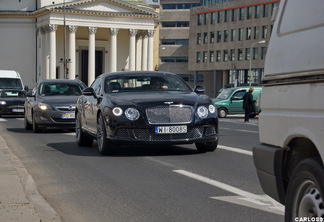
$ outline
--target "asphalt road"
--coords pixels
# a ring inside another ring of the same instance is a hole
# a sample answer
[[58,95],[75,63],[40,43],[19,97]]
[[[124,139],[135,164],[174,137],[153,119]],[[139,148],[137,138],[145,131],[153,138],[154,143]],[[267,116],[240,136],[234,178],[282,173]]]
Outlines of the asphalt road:
[[80,148],[76,145],[74,132],[54,130],[37,134],[23,129],[23,118],[0,118],[0,132],[13,152],[21,160],[36,183],[38,190],[61,217],[63,222],[129,222],[159,222],[172,221],[179,222],[240,221],[283,221],[283,207],[265,195],[259,184],[253,162],[251,149],[252,145],[258,142],[258,125],[255,119],[248,123],[243,123],[243,117],[230,117],[220,119],[220,137],[219,146],[215,152],[199,154],[193,145],[171,146],[152,146],[122,147],[115,156],[101,156],[96,149],[96,143],[91,147],[84,147]]

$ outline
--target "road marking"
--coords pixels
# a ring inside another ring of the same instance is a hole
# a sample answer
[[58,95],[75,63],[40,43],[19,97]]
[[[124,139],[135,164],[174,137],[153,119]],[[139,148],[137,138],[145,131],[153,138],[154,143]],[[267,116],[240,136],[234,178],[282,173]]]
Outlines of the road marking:
[[254,133],[258,134],[259,132],[258,131],[244,130],[237,129],[227,128],[220,127],[220,129],[228,130],[233,131],[245,132],[250,133]]
[[284,213],[284,208],[283,206],[266,195],[256,195],[252,193],[245,191],[224,183],[205,177],[183,170],[174,170],[172,171],[182,175],[190,178],[219,188],[238,195],[238,196],[215,197],[210,197],[211,199],[215,199],[245,206],[250,207],[261,210],[281,215],[285,214]]
[[226,150],[239,153],[251,156],[253,156],[253,155],[252,151],[249,151],[237,148],[231,147],[220,145],[218,145],[217,148]]
[[0,121],[8,121],[6,119],[2,118],[0,118]]

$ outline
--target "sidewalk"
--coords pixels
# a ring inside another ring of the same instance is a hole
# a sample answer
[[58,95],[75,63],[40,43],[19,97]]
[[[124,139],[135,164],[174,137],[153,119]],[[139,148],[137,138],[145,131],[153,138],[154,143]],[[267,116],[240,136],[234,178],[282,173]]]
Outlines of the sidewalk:
[[61,222],[60,217],[38,192],[35,184],[31,176],[17,157],[13,154],[3,138],[0,135],[0,221],[3,222]]

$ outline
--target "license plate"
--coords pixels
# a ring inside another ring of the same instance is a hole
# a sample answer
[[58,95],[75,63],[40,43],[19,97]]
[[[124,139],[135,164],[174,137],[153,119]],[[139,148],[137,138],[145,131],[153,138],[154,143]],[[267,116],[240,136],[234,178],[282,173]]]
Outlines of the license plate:
[[64,119],[70,119],[75,118],[75,113],[65,113],[61,115],[61,118]]
[[172,134],[187,133],[187,126],[185,125],[181,125],[183,126],[159,126],[155,127],[155,134]]
[[24,111],[24,109],[12,109],[12,112],[16,112],[23,113]]

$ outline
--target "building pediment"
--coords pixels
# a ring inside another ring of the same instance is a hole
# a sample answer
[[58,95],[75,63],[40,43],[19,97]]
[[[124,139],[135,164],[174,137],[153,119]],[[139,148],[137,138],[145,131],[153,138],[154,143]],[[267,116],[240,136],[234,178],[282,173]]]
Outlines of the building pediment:
[[68,12],[92,13],[109,14],[113,13],[114,14],[132,14],[152,16],[157,17],[158,15],[153,8],[147,5],[140,3],[131,3],[125,2],[121,0],[78,0],[80,1],[75,1],[62,4],[58,4],[45,7],[47,10],[54,11],[59,11],[64,10]]

